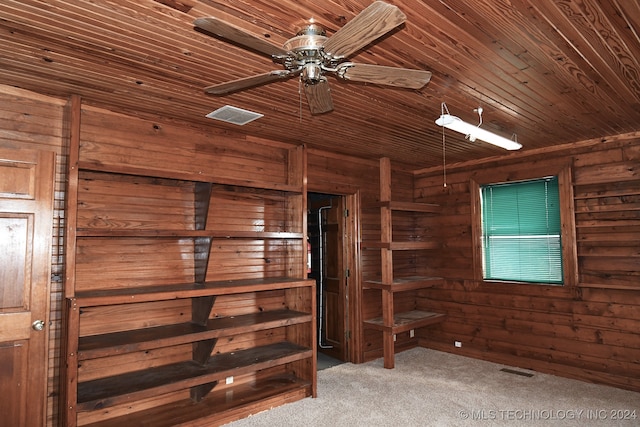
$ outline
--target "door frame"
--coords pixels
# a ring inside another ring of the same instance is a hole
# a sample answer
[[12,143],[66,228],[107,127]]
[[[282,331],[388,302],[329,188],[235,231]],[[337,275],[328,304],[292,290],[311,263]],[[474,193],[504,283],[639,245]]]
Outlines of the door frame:
[[349,338],[345,340],[346,350],[346,362],[357,363],[362,363],[363,359],[362,344],[362,338],[363,330],[362,326],[361,305],[362,284],[361,275],[361,256],[359,243],[361,239],[360,218],[360,190],[354,186],[337,184],[323,185],[319,183],[308,182],[307,192],[328,194],[343,197],[345,208],[349,213],[345,223],[345,235],[343,239],[343,261],[350,274],[346,279],[347,289],[344,302],[346,315],[345,330],[350,332]]

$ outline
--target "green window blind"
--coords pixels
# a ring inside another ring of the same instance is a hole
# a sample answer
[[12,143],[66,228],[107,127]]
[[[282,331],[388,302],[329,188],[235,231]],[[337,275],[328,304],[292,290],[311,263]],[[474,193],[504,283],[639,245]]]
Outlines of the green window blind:
[[511,183],[492,184],[481,187],[483,264],[484,279],[553,284],[563,284],[561,233],[558,182],[557,176],[540,179]]

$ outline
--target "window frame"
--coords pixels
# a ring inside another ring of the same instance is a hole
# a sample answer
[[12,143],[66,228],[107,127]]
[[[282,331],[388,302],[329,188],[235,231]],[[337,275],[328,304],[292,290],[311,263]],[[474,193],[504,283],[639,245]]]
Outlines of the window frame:
[[[572,168],[572,164],[566,162],[536,166],[530,166],[516,165],[480,171],[470,179],[472,237],[473,241],[473,280],[481,286],[500,287],[512,290],[515,284],[528,289],[538,288],[544,293],[555,288],[554,292],[574,292],[577,287],[578,280],[577,273],[577,253]],[[557,284],[483,279],[481,186],[499,183],[524,181],[543,178],[548,176],[557,176],[559,194],[563,269],[563,285]]]

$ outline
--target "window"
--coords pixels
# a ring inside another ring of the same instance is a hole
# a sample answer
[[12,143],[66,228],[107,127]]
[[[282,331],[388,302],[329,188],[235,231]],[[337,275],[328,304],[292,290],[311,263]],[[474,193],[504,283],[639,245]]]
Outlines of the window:
[[482,267],[484,280],[494,280],[563,285],[563,257],[561,233],[560,204],[557,176],[543,178],[523,181],[484,185],[480,186]]
[[[480,168],[472,175],[469,184],[471,204],[472,262],[473,279],[465,286],[487,286],[507,292],[518,289],[528,294],[537,293],[576,297],[577,293],[578,273],[573,181],[571,161],[560,159],[544,159],[544,161],[528,161],[524,163],[504,164],[500,167]],[[514,269],[517,261],[518,266],[534,272],[532,276],[514,276],[508,268]],[[489,230],[488,215],[483,213],[483,209],[492,210],[494,231],[484,237],[483,230]],[[494,244],[491,250],[484,248],[484,241]],[[528,284],[536,284],[533,288],[524,288]],[[539,273],[543,270],[547,272],[545,278]],[[496,219],[506,224],[495,224]],[[501,197],[507,197],[507,201],[500,201]],[[524,286],[514,287],[513,283]],[[520,258],[516,260],[516,252]]]

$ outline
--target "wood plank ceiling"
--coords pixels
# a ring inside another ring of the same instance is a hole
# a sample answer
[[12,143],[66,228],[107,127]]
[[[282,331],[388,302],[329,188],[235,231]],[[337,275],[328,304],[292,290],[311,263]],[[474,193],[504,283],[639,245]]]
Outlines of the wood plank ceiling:
[[[433,71],[432,81],[421,90],[401,89],[330,79],[335,111],[321,115],[310,115],[296,77],[222,97],[203,94],[204,86],[282,68],[265,57],[193,30],[193,20],[199,17],[216,16],[281,45],[311,17],[326,29],[328,37],[370,4],[372,0],[162,0],[114,1],[98,0],[3,0],[0,5],[0,82],[56,96],[81,95],[86,103],[147,117],[161,116],[181,122],[205,124],[253,135],[368,158],[390,157],[393,161],[415,169],[442,165],[443,131],[434,124],[444,101],[452,114],[472,123],[478,120],[473,108],[483,106],[483,127],[509,138],[515,133],[524,150],[636,131],[640,128],[640,1],[634,0],[388,0],[407,15],[406,23],[349,58],[356,62]],[[508,153],[481,142],[469,143],[462,135],[446,132],[446,162],[465,161]],[[265,117],[240,127],[206,119],[204,115],[226,104],[262,113]]]

